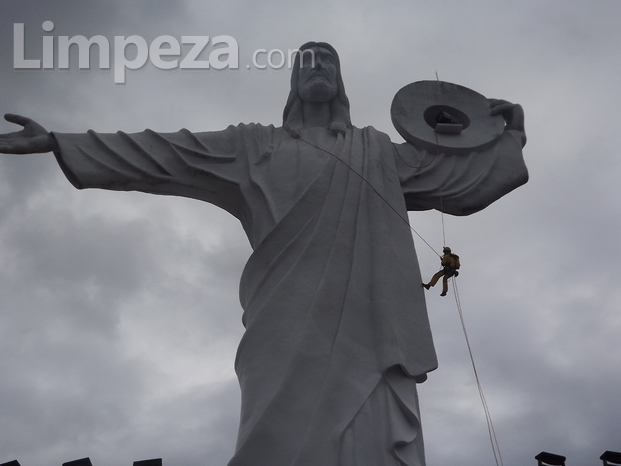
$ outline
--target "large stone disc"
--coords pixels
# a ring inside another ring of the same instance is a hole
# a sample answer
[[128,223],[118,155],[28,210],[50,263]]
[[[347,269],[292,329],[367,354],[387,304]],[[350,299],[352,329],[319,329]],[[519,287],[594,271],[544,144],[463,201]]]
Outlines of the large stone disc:
[[492,145],[503,134],[505,123],[502,115],[490,115],[491,107],[487,98],[471,89],[451,83],[439,81],[419,81],[410,84],[399,90],[392,101],[391,116],[394,127],[405,140],[420,148],[433,152],[437,150],[442,153],[466,153],[483,150]]

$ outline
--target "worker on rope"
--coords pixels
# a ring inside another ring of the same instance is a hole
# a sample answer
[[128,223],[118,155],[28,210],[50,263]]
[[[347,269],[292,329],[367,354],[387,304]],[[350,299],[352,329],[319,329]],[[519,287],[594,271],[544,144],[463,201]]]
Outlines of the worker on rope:
[[448,289],[448,279],[454,276],[458,276],[459,274],[458,270],[460,266],[459,256],[452,253],[450,247],[444,247],[443,250],[444,255],[441,258],[442,270],[438,271],[432,278],[428,284],[422,284],[428,290],[435,285],[440,278],[443,277],[443,286],[441,296],[446,296]]

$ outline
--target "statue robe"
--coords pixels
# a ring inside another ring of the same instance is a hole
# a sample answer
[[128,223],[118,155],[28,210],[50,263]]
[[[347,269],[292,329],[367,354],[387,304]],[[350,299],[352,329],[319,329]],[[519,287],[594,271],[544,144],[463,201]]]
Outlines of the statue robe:
[[350,129],[345,135],[333,136],[324,128],[302,129],[300,140],[293,138],[282,128],[252,124],[232,126],[221,132],[160,134],[148,130],[137,134],[54,134],[59,144],[58,160],[69,180],[78,188],[99,188],[184,196],[214,203],[239,218],[254,250],[241,277],[240,293],[245,331],[234,363],[242,393],[241,417],[236,452],[229,465],[293,466],[424,465],[416,387],[437,364],[411,232],[407,222],[407,210],[440,209],[459,216],[475,212],[527,181],[518,134],[508,130],[493,147],[484,152],[459,155],[442,154],[436,157],[405,144],[395,146],[386,135],[371,127]]

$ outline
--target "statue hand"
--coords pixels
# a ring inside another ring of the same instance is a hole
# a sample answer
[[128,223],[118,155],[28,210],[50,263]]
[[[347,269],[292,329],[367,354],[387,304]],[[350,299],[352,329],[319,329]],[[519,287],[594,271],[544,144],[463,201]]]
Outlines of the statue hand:
[[44,153],[58,150],[58,145],[55,139],[47,130],[37,123],[29,118],[23,116],[12,114],[6,114],[5,119],[10,122],[23,126],[21,131],[12,133],[0,134],[0,153],[19,154]]
[[488,99],[491,106],[491,115],[502,115],[506,123],[505,130],[515,130],[521,133],[522,137],[522,146],[526,145],[526,137],[524,123],[524,112],[522,108],[519,104],[514,104],[504,100],[498,99]]

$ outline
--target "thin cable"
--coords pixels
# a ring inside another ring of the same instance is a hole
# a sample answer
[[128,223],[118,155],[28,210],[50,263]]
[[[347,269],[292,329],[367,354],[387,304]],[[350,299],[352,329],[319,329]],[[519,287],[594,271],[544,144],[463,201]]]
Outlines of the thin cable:
[[459,316],[464,334],[476,382],[478,389],[485,414],[490,441],[497,466],[499,465],[503,466],[503,462],[498,442],[488,406],[484,395],[482,387],[476,367],[471,347],[466,328],[457,286],[456,277],[453,277],[453,286],[454,294]]
[[[440,202],[440,208],[442,228],[443,242],[443,247],[446,247],[446,236],[445,232],[444,211],[443,207],[442,184],[441,180],[438,185],[439,198]],[[435,138],[436,144],[436,156],[439,156],[439,144],[437,132],[434,131]]]
[[431,165],[435,159],[438,154],[436,150],[436,153],[428,163],[424,165],[416,166],[411,165],[408,163],[406,161],[401,155],[395,143],[393,141],[392,144],[395,151],[405,165],[411,168],[417,168],[415,169],[425,168]]
[[[442,227],[443,241],[443,247],[446,247],[446,238],[445,231],[444,214],[442,192],[442,184],[440,181],[439,185],[439,189],[440,207]],[[439,147],[438,136],[436,131],[434,131],[435,138],[436,144],[436,156],[440,155],[439,154]],[[436,79],[439,83],[439,77],[437,69],[435,73],[436,75]]]
[[343,164],[347,167],[372,189],[377,195],[392,211],[396,213],[399,218],[440,258],[441,256],[410,224],[408,220],[401,215],[381,194],[363,175],[359,173],[345,161],[328,151],[304,139],[298,138],[302,141],[330,155]]
[[[463,313],[459,296],[456,277],[453,277],[453,287],[456,304],[465,339],[481,401],[483,406],[491,445],[495,461],[497,466],[504,466],[491,416],[484,394],[475,363],[463,316]],[[441,180],[438,187],[439,194],[441,218],[442,226],[443,244],[446,248],[446,240],[444,216],[442,186]],[[436,143],[436,156],[439,156],[439,146],[438,135],[434,131]]]

